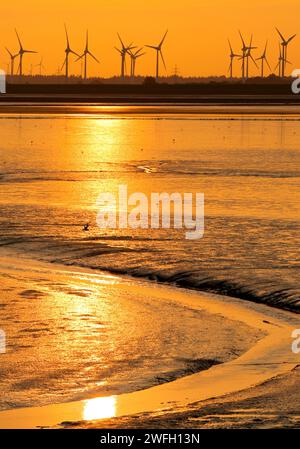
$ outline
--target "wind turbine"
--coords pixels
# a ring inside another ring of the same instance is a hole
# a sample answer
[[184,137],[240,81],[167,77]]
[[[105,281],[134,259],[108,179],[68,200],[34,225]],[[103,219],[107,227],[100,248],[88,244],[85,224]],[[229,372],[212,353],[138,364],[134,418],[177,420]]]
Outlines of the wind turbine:
[[263,54],[258,58],[255,60],[261,60],[261,76],[263,79],[264,75],[264,63],[266,63],[270,70],[271,72],[272,70],[269,63],[267,59],[267,51],[268,41],[266,41],[265,48]]
[[10,57],[10,62],[11,60],[10,64],[11,74],[12,77],[14,74],[14,63],[15,59],[20,55],[18,54],[13,55],[7,47],[5,47]]
[[41,77],[42,74],[42,69],[45,69],[45,66],[43,64],[43,59],[42,57],[39,64],[36,64],[36,67],[39,67],[39,73]]
[[278,62],[274,70],[276,71],[278,67],[278,76],[281,77],[282,75],[282,68],[283,64],[287,64],[285,63],[291,64],[291,62],[286,59],[283,58],[283,54],[284,52],[281,46],[281,44],[279,44],[279,57]]
[[86,81],[87,77],[87,57],[90,56],[98,63],[99,63],[99,60],[90,52],[89,47],[89,36],[88,31],[87,29],[86,38],[86,46],[84,51],[82,55],[78,57],[77,61],[83,58],[84,58],[84,78]]
[[66,25],[64,25],[65,29],[66,38],[67,46],[65,50],[66,57],[62,66],[62,70],[65,66],[66,70],[65,75],[67,79],[69,76],[69,56],[70,54],[74,54],[75,56],[79,57],[79,55],[71,49],[70,44],[68,33]]
[[18,56],[20,57],[19,68],[19,75],[22,76],[23,74],[23,57],[25,53],[35,54],[38,52],[31,50],[27,50],[23,48],[20,38],[16,29],[15,30],[16,34],[19,44],[19,51]]
[[122,48],[120,49],[119,50],[116,46],[115,49],[120,53],[121,57],[121,78],[124,78],[125,76],[126,60],[126,56],[128,52],[129,55],[129,51],[136,48],[137,47],[132,46],[132,42],[129,46],[126,47],[123,42],[119,34],[119,33],[117,34],[121,44]]
[[168,30],[167,30],[160,43],[158,46],[154,46],[146,45],[146,47],[150,48],[156,51],[157,55],[156,56],[156,78],[160,77],[159,76],[159,61],[161,56],[161,58],[163,63],[166,70],[166,66],[162,52],[162,46],[164,42],[168,32]]
[[246,74],[247,80],[249,77],[249,57],[258,69],[258,66],[256,62],[251,54],[251,51],[255,49],[257,49],[257,47],[253,47],[252,44],[253,36],[252,34],[249,46],[247,51],[246,58]]
[[228,41],[230,49],[230,64],[229,68],[230,74],[230,78],[233,78],[233,66],[234,58],[239,57],[241,56],[239,55],[234,53],[233,49],[232,48],[230,40],[228,38]]
[[248,49],[242,35],[240,31],[239,30],[239,34],[242,42],[242,46],[241,51],[242,49],[242,55],[240,59],[242,60],[242,78],[244,81],[245,77],[245,62]]
[[134,54],[133,52],[129,50],[129,54],[131,59],[131,77],[135,77],[135,73],[136,61],[138,58],[143,56],[144,54],[145,56],[145,51],[144,53],[140,53],[143,49],[144,48],[139,48]]
[[278,33],[281,39],[281,44],[283,51],[282,51],[281,70],[281,74],[283,78],[285,75],[285,65],[287,61],[287,48],[289,44],[296,36],[296,34],[292,35],[290,38],[286,39],[284,38],[282,34],[279,30],[277,27],[276,30]]
[[242,79],[244,80],[249,78],[249,59],[251,59],[257,67],[258,67],[253,57],[252,56],[251,51],[257,48],[258,47],[253,47],[252,44],[253,36],[251,36],[251,38],[249,46],[247,46],[242,35],[240,31],[239,32],[242,43],[242,55],[240,59],[242,59]]

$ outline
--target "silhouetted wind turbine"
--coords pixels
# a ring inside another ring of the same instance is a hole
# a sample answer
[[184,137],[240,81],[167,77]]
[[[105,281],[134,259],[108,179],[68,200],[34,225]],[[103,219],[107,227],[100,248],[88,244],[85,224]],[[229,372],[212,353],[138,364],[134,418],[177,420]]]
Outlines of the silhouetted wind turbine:
[[257,67],[258,67],[253,57],[252,56],[251,51],[257,48],[258,47],[253,47],[252,44],[253,36],[251,36],[251,38],[249,46],[247,46],[240,31],[239,32],[242,42],[242,55],[240,59],[242,59],[242,77],[244,81],[245,77],[247,80],[249,77],[249,59],[251,59]]
[[156,78],[160,77],[159,76],[159,61],[161,56],[161,58],[163,63],[166,71],[166,66],[162,52],[162,46],[164,42],[168,32],[168,30],[167,30],[160,43],[158,46],[154,46],[146,45],[146,47],[150,48],[155,50],[157,54],[156,57]]
[[18,54],[13,55],[7,47],[5,47],[10,57],[10,66],[11,76],[15,75],[14,74],[14,63],[15,59],[20,55]]
[[281,76],[284,77],[285,75],[285,65],[287,61],[287,48],[289,44],[296,36],[296,34],[292,35],[289,39],[285,39],[280,31],[279,31],[277,27],[276,29],[281,39],[281,43],[283,51],[282,51],[281,70]]
[[45,69],[45,66],[43,64],[43,59],[42,57],[39,64],[36,64],[36,67],[39,67],[39,73],[41,77],[42,74],[42,69]]
[[282,68],[283,64],[287,64],[285,63],[291,64],[291,62],[286,59],[283,58],[283,54],[284,52],[282,47],[280,43],[279,46],[279,57],[278,62],[274,70],[276,71],[278,67],[278,76],[281,77],[282,75]]
[[249,77],[249,57],[258,69],[258,66],[256,62],[252,56],[251,53],[251,51],[257,48],[252,46],[253,35],[252,34],[249,46],[247,51],[246,58],[246,74],[247,80]]
[[22,76],[23,74],[23,57],[25,53],[37,54],[36,53],[38,52],[31,50],[27,50],[23,48],[20,38],[16,29],[15,30],[16,34],[19,44],[19,51],[18,56],[20,57],[19,68],[19,75]]
[[242,35],[240,31],[239,30],[239,34],[242,42],[242,46],[241,51],[242,49],[242,55],[240,59],[242,59],[242,78],[244,81],[245,77],[245,62],[247,55],[248,47],[246,45]]
[[75,56],[79,57],[79,54],[78,54],[71,49],[70,44],[68,33],[66,25],[64,25],[65,29],[66,38],[67,46],[65,50],[66,56],[64,62],[62,66],[62,70],[65,66],[66,68],[66,70],[65,75],[67,79],[69,76],[69,56],[70,54],[74,54]]
[[263,79],[264,75],[264,63],[266,63],[270,70],[271,72],[272,70],[268,61],[267,58],[266,53],[267,55],[267,49],[268,41],[266,41],[265,48],[263,53],[260,57],[256,59],[257,61],[260,60],[261,62],[261,76]]
[[85,49],[83,53],[76,61],[80,60],[80,59],[84,58],[84,78],[86,81],[87,77],[87,57],[90,56],[98,63],[99,63],[99,60],[90,52],[89,47],[89,36],[88,31],[87,29],[86,38],[86,45]]
[[134,53],[129,50],[129,54],[131,59],[131,77],[135,77],[136,60],[140,57],[144,56],[145,55],[145,51],[144,53],[140,53],[143,49],[144,48],[140,48]]
[[234,53],[233,49],[232,48],[230,40],[228,38],[228,41],[230,49],[230,64],[229,68],[230,74],[230,78],[233,78],[233,66],[234,58],[239,57],[241,56],[239,55]]
[[129,55],[129,51],[136,48],[137,47],[132,46],[132,44],[126,47],[123,42],[119,34],[117,34],[120,41],[122,47],[121,50],[116,47],[114,48],[120,53],[121,57],[121,77],[124,78],[125,76],[126,58],[127,52]]

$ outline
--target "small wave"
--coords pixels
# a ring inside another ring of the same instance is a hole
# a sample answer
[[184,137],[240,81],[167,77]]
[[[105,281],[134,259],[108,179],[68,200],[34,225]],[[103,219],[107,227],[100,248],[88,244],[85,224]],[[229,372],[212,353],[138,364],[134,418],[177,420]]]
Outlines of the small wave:
[[[88,244],[86,239],[66,242],[57,241],[12,238],[1,242],[0,245],[10,246],[31,255],[39,260],[62,264],[69,266],[75,266],[104,271],[108,271],[112,273],[147,279],[156,282],[172,284],[180,287],[204,291],[247,300],[300,313],[300,289],[286,282],[277,280],[275,275],[271,280],[267,271],[262,279],[254,275],[258,267],[253,268],[252,273],[247,269],[245,274],[232,270],[215,270],[201,267],[201,261],[194,261],[195,269],[176,269],[176,263],[159,266],[159,260],[153,268],[146,265],[148,256],[154,249],[147,247],[141,249],[140,247],[134,248],[125,246],[124,241],[122,246],[114,246],[105,241],[98,243],[97,248],[93,246],[93,240]],[[137,255],[131,263],[127,257],[128,253]],[[264,270],[264,266],[260,270]]]
[[300,178],[300,172],[296,170],[284,171],[274,171],[251,169],[229,169],[224,167],[218,168],[214,168],[206,167],[204,163],[197,161],[186,160],[186,161],[159,161],[155,162],[151,161],[143,161],[127,163],[115,164],[104,163],[98,170],[88,171],[59,171],[61,170],[36,172],[37,171],[26,171],[4,172],[0,173],[0,184],[40,182],[81,182],[100,179],[104,173],[124,174],[128,173],[142,173],[149,175],[195,176],[210,177],[252,177],[281,179],[290,178]]

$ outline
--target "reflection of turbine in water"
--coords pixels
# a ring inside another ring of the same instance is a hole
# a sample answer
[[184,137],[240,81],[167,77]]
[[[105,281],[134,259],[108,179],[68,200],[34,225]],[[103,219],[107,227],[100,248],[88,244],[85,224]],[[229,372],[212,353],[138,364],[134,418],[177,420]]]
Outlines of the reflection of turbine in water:
[[88,421],[116,417],[116,396],[110,396],[108,397],[102,397],[89,400],[85,401],[84,406],[83,415],[83,419]]

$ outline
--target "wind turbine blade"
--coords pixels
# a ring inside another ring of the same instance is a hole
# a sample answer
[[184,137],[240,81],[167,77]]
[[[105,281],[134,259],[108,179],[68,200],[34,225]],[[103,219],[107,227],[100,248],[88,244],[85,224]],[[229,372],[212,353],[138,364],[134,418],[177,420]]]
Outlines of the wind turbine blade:
[[233,53],[233,51],[230,40],[228,38],[228,42],[230,49],[232,55]]
[[290,37],[287,41],[287,44],[291,42],[296,36],[296,34],[294,34],[294,35]]
[[154,46],[146,45],[146,47],[156,50],[156,51],[160,49],[159,48]]
[[285,40],[283,36],[277,27],[276,28],[276,29],[278,33],[282,40],[282,41],[286,41]]
[[143,49],[143,47],[141,47],[141,48],[137,50],[134,54],[134,56],[137,56]]
[[21,41],[19,35],[17,31],[17,29],[15,29],[15,32],[19,43],[20,49],[23,49]]
[[121,43],[123,49],[125,49],[125,46],[118,32],[117,34],[119,39]]
[[86,36],[86,49],[88,49],[89,41],[89,34],[87,29]]
[[76,59],[75,62],[77,62],[84,57],[85,53],[84,53]]
[[69,48],[69,40],[68,31],[65,23],[64,25],[65,31],[67,43],[67,47]]
[[27,50],[23,50],[25,54],[26,53],[37,54],[37,52],[35,51]]
[[279,61],[274,69],[275,72],[279,66],[280,62]]
[[88,53],[97,63],[101,63],[100,62],[89,50]]
[[272,71],[271,67],[266,57],[265,60],[268,67],[270,70],[271,71]]
[[239,34],[241,38],[243,46],[244,47],[246,47],[245,42],[241,33],[239,29]]
[[61,68],[62,71],[64,67],[65,67],[66,63],[66,57],[64,61],[64,62]]
[[163,38],[160,43],[159,46],[161,48],[163,44],[168,33],[168,30],[167,30],[164,35]]
[[122,51],[116,47],[114,47],[116,51],[120,53],[122,56]]
[[248,48],[251,49],[252,49],[253,33],[251,36],[250,43]]
[[70,53],[74,54],[75,56],[80,57],[80,55],[76,53],[76,52],[70,49]]
[[13,56],[11,52],[9,51],[7,47],[6,48],[5,46],[6,50],[10,56],[12,59],[13,57]]
[[163,62],[163,63],[165,70],[167,70],[166,67],[165,61],[163,55],[162,51],[160,50],[159,52],[162,60]]
[[125,49],[127,53],[131,50],[135,49],[136,48],[138,47],[134,46],[131,45]]
[[250,57],[251,59],[254,63],[257,68],[258,68],[258,66],[252,55],[250,53]]

